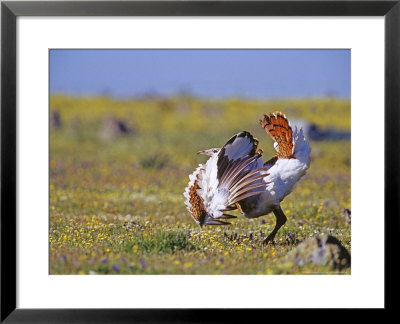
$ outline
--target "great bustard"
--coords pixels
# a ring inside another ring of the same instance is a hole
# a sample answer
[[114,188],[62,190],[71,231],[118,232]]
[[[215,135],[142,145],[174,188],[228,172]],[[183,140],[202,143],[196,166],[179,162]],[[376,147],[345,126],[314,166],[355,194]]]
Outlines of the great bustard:
[[249,132],[243,131],[235,135],[221,148],[215,148],[197,152],[210,157],[205,164],[200,164],[194,172],[189,176],[190,180],[184,194],[186,198],[185,204],[194,219],[200,226],[207,225],[222,225],[231,224],[225,220],[236,217],[225,212],[237,209],[247,218],[255,218],[273,212],[276,217],[276,226],[263,243],[272,242],[278,230],[285,224],[287,219],[280,206],[280,202],[291,192],[294,186],[305,173],[310,164],[310,145],[304,137],[302,129],[293,131],[285,115],[278,112],[274,114],[265,115],[260,124],[273,139],[276,155],[264,164],[262,157],[262,150],[257,150],[258,142]]

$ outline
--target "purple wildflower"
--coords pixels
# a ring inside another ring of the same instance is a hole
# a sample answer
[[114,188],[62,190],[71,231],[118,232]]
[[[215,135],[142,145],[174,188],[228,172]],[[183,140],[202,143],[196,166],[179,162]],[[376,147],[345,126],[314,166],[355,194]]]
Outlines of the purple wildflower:
[[140,258],[140,260],[142,268],[145,268],[146,267],[146,263],[144,259],[145,258]]
[[104,264],[106,264],[108,262],[108,258],[104,258],[101,262]]
[[218,260],[222,263],[224,263],[224,259],[222,257]]
[[190,238],[191,236],[191,234],[189,233],[187,233],[187,238]]
[[119,265],[115,265],[111,268],[115,271],[118,272],[120,271],[120,269]]
[[65,262],[66,259],[68,257],[64,254],[62,254],[61,257]]

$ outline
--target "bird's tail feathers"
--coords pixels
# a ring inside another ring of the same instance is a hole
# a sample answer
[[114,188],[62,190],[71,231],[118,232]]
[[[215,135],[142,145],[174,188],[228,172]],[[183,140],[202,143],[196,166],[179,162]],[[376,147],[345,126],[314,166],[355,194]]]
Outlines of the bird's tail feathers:
[[277,152],[277,157],[287,159],[293,158],[293,156],[295,145],[293,139],[293,134],[291,126],[288,120],[284,114],[280,112],[276,112],[275,114],[271,113],[268,115],[264,115],[264,118],[259,122],[264,129],[272,138],[276,142],[275,148]]

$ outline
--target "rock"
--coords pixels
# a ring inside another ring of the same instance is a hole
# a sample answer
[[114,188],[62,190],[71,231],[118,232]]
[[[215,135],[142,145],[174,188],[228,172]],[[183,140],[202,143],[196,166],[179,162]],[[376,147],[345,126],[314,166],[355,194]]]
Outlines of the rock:
[[218,117],[222,115],[224,111],[223,107],[222,107],[215,105],[207,105],[203,106],[203,113],[210,118]]
[[58,129],[61,128],[62,124],[60,115],[58,111],[52,110],[50,113],[50,127],[54,129]]
[[112,117],[108,117],[103,120],[101,128],[100,133],[101,138],[106,139],[114,139],[114,138],[126,135],[132,134],[134,132],[130,129],[129,129],[125,122],[119,120]]
[[312,140],[316,141],[323,140],[349,140],[351,137],[351,132],[349,131],[343,131],[337,130],[333,128],[328,128],[324,130],[319,128],[320,127],[315,124],[310,124],[309,127],[307,137]]
[[304,120],[299,119],[295,119],[291,121],[291,125],[296,125],[298,129],[302,128],[305,136],[309,139],[314,141],[331,140],[349,140],[351,137],[351,131],[346,131],[338,130],[334,128],[325,128],[323,129],[319,126],[313,123],[310,123]]
[[342,270],[351,266],[351,257],[348,251],[335,236],[327,235],[323,235],[307,239],[301,243],[293,250],[288,253],[285,261],[294,263],[302,266],[309,263],[313,263],[319,265],[324,265],[328,264],[337,270]]
[[351,224],[351,209],[347,208],[343,210],[343,214],[348,224]]

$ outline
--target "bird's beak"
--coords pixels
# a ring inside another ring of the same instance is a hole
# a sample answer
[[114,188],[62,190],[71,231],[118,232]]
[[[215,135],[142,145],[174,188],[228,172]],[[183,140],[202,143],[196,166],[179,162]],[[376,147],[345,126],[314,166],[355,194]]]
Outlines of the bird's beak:
[[201,228],[205,225],[228,225],[232,224],[226,221],[222,221],[221,219],[225,219],[223,220],[235,218],[237,217],[233,215],[224,214],[222,215],[217,219],[212,217],[205,213],[204,213],[200,219],[199,220],[198,224],[199,224]]
[[202,155],[211,156],[212,153],[211,150],[200,150],[202,151],[198,151],[197,154]]
[[218,152],[219,149],[215,148],[211,148],[213,149],[202,150],[197,152],[197,154],[208,156],[210,157],[213,156],[214,153]]
[[209,218],[206,218],[203,224],[200,223],[201,228],[204,225],[227,225],[231,224],[231,223],[219,220],[220,219],[215,219],[211,217],[207,217]]

